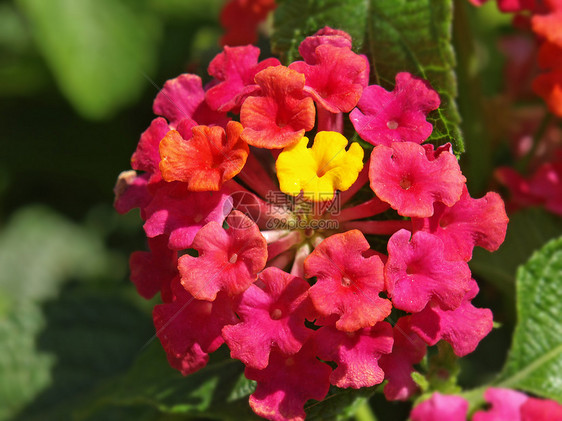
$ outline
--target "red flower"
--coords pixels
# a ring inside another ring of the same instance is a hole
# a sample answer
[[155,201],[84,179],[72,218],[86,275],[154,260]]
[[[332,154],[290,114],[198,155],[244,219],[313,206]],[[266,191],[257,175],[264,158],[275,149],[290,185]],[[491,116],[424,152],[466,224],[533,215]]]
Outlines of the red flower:
[[237,321],[230,302],[225,294],[219,294],[214,302],[196,300],[183,289],[177,277],[172,284],[173,301],[155,306],[153,313],[154,322],[158,336],[167,354],[168,360],[172,366],[186,375],[194,372],[205,366],[208,360],[207,353],[214,352],[224,341],[221,335],[222,328],[228,324],[233,324]]
[[372,151],[369,175],[371,188],[380,199],[390,204],[392,208],[397,210],[400,215],[414,217],[428,217],[434,214],[434,203],[441,202],[448,206],[455,204],[461,196],[466,179],[462,174],[455,156],[448,152],[442,152],[434,159],[428,159],[425,149],[420,145],[410,142],[393,142],[390,147],[379,145]]
[[239,112],[240,107],[246,97],[253,94],[260,89],[254,80],[256,74],[268,67],[281,65],[277,58],[269,58],[258,63],[258,59],[260,52],[259,48],[249,45],[245,46],[235,47],[224,46],[224,51],[216,56],[210,63],[208,67],[208,73],[215,78],[215,83],[206,93],[206,101],[212,108],[222,112],[227,111]]
[[364,387],[370,387],[380,383],[384,380],[384,373],[377,363],[382,355],[390,353],[393,345],[392,328],[388,322],[381,322],[372,327],[364,328],[354,332],[343,332],[331,326],[325,326],[318,330],[315,338],[318,348],[318,355],[321,359],[336,362],[337,368],[330,374],[330,382],[341,388],[351,387],[357,389]]
[[225,5],[220,14],[220,21],[226,32],[221,40],[221,44],[233,46],[237,45],[252,44],[256,42],[257,38],[256,34],[258,25],[265,20],[270,11],[276,8],[275,0],[232,0]]
[[505,239],[508,220],[503,201],[497,193],[489,192],[483,198],[477,199],[471,198],[465,185],[460,199],[453,206],[448,207],[440,203],[434,204],[435,211],[433,217],[421,219],[412,218],[414,232],[421,230],[434,234],[442,240],[445,246],[445,252],[447,260],[462,260],[469,261],[472,257],[473,247],[479,246],[491,251],[496,251]]
[[371,85],[366,88],[356,108],[350,114],[350,119],[361,138],[374,145],[383,145],[390,146],[392,142],[403,141],[421,143],[429,137],[433,129],[433,125],[425,120],[429,112],[438,108],[440,103],[439,96],[426,81],[415,77],[408,73],[403,72],[396,75],[396,84],[392,93],[377,85]]
[[312,343],[308,341],[298,354],[288,356],[276,350],[271,353],[269,365],[264,370],[259,370],[249,367],[245,369],[245,374],[248,379],[257,380],[256,391],[250,396],[250,405],[256,414],[274,421],[284,421],[288,420],[301,421],[305,419],[304,404],[310,399],[323,400],[329,389],[329,377],[332,370],[329,366],[316,358],[316,351]]
[[256,224],[243,214],[234,210],[227,219],[228,229],[223,229],[221,225],[213,221],[209,223],[199,230],[193,241],[192,247],[200,253],[197,258],[186,254],[179,259],[179,268],[182,283],[185,289],[198,299],[213,301],[219,291],[223,290],[232,296],[242,293],[257,279],[257,275],[265,266],[267,259],[267,245]]
[[264,286],[260,288],[256,285],[251,285],[241,296],[236,311],[242,321],[234,326],[228,326],[224,328],[223,335],[231,351],[231,357],[239,359],[249,367],[264,369],[268,366],[270,352],[274,349],[278,349],[286,355],[296,354],[313,331],[305,327],[305,315],[308,310],[307,301],[309,285],[302,279],[293,276],[277,268],[269,267],[260,274],[258,283]]
[[251,96],[246,99],[241,107],[240,120],[244,127],[242,138],[251,145],[270,149],[281,148],[292,145],[301,139],[306,131],[310,130],[314,127],[315,115],[313,99],[305,97],[303,90],[305,83],[305,76],[284,66],[278,66],[268,68],[258,73],[255,77],[256,82],[260,87],[263,96]]
[[305,91],[310,94],[318,104],[332,113],[349,112],[354,108],[362,94],[366,79],[365,74],[368,70],[368,63],[365,58],[355,53],[348,48],[340,48],[330,44],[321,44],[314,51],[315,64],[311,64],[301,61],[294,62],[288,67],[303,74],[306,78]]
[[389,258],[385,266],[385,277],[386,287],[395,308],[410,312],[420,312],[432,298],[442,309],[451,310],[458,308],[470,287],[470,269],[465,261],[446,261],[444,254],[444,244],[438,237],[420,230],[411,236],[408,230],[400,230],[391,237],[388,243]]
[[350,332],[366,327],[372,326],[381,321],[390,314],[391,306],[389,301],[380,297],[379,293],[384,289],[383,271],[383,264],[379,256],[373,255],[365,258],[370,246],[359,230],[352,230],[345,233],[335,234],[322,241],[307,258],[304,263],[305,277],[317,277],[317,281],[311,288],[309,293],[315,308],[323,316],[335,315],[339,316],[335,326],[339,329]]

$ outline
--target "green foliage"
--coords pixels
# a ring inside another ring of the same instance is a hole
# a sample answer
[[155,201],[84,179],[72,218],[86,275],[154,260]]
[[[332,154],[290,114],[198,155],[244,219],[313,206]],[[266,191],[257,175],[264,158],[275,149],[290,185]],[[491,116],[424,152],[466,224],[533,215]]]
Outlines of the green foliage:
[[562,237],[550,242],[534,254],[530,260],[517,271],[517,303],[518,321],[508,359],[499,380],[499,386],[520,389],[543,397],[562,401],[562,320],[562,309],[560,305],[562,301]]
[[210,361],[206,367],[186,377],[170,367],[159,341],[157,339],[145,349],[129,372],[125,375],[110,382],[100,389],[91,399],[91,403],[76,413],[76,419],[81,420],[99,419],[98,411],[110,407],[128,406],[133,407],[142,406],[159,410],[164,413],[179,413],[192,416],[201,416],[219,420],[259,419],[251,410],[247,401],[248,395],[254,391],[254,383],[243,378],[243,364],[236,360],[230,359],[226,349],[222,348],[211,356]]
[[271,39],[273,51],[280,56],[285,63],[289,63],[299,58],[298,47],[301,41],[307,36],[326,26],[344,30],[351,35],[354,43],[354,49],[359,50],[363,45],[367,22],[368,2],[364,0],[349,0],[345,1],[337,0],[279,0],[274,17],[274,32]]
[[[26,406],[19,419],[32,420],[38,413],[42,416],[58,404],[84,391],[103,378],[122,370],[130,364],[130,356],[150,334],[150,319],[134,306],[122,292],[122,286],[113,281],[103,280],[112,269],[113,257],[105,248],[97,235],[71,222],[45,207],[28,207],[14,214],[0,234],[0,338],[0,420],[11,419]],[[66,419],[61,416],[50,419]]]
[[459,126],[460,120],[455,101],[457,87],[454,71],[455,59],[451,44],[452,2],[445,0],[370,0],[339,1],[335,0],[284,0],[279,2],[279,6],[275,16],[275,31],[272,38],[273,49],[287,62],[298,57],[298,44],[306,37],[326,25],[349,32],[354,40],[354,48],[368,52],[372,59],[372,72],[376,83],[380,83],[389,90],[393,85],[396,72],[407,71],[427,79],[438,92],[441,99],[441,108],[430,114],[429,119],[435,127],[429,141],[435,145],[451,142],[455,153],[460,154],[465,150]]
[[[255,382],[245,378],[243,374],[244,365],[238,361],[229,358],[228,350],[224,347],[213,353],[207,366],[199,371],[185,377],[170,367],[158,339],[153,341],[142,353],[130,371],[125,375],[114,379],[95,392],[81,408],[75,411],[75,419],[82,421],[99,419],[101,413],[109,408],[128,407],[135,408],[140,406],[157,410],[164,414],[183,414],[190,417],[202,417],[221,420],[245,420],[260,419],[251,410],[248,404],[248,397],[255,389]],[[366,388],[357,390],[332,387],[324,401],[309,401],[305,406],[308,420],[345,420],[352,416],[355,412],[374,392],[375,388]]]
[[155,68],[156,50],[160,29],[158,23],[143,6],[143,2],[134,2],[122,0],[83,0],[79,2],[72,0],[18,0],[18,4],[31,24],[34,37],[39,49],[46,60],[61,90],[83,116],[93,119],[100,119],[112,115],[117,109],[138,99],[141,89],[147,85],[143,73],[152,74]]

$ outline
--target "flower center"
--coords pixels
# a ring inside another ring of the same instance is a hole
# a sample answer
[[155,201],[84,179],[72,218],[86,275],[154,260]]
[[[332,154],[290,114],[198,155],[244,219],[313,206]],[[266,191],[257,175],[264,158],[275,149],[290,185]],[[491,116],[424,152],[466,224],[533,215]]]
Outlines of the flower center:
[[341,282],[344,287],[348,287],[352,284],[352,280],[344,276],[341,281]]
[[237,262],[238,258],[238,254],[237,253],[233,253],[230,257],[229,259],[229,263],[233,264]]
[[398,122],[394,121],[395,120],[391,120],[387,122],[387,127],[392,130],[394,130],[398,128],[399,126]]
[[275,308],[270,314],[271,319],[275,320],[279,320],[282,316],[283,315],[282,311],[278,308]]
[[409,190],[410,189],[412,185],[412,181],[408,178],[403,178],[400,182],[400,187],[405,190]]

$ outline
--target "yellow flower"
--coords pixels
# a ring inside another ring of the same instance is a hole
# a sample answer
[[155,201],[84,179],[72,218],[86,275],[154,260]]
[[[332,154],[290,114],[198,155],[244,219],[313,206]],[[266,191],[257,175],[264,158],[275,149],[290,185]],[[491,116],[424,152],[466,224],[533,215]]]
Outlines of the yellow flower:
[[304,137],[295,145],[285,148],[276,161],[276,167],[281,189],[284,193],[297,196],[302,192],[304,198],[316,201],[326,201],[332,199],[336,189],[343,191],[348,189],[355,181],[363,166],[364,151],[358,143],[352,143],[348,151],[344,150],[348,144],[347,139],[339,133],[328,131],[317,132],[312,148],[307,148],[308,138]]

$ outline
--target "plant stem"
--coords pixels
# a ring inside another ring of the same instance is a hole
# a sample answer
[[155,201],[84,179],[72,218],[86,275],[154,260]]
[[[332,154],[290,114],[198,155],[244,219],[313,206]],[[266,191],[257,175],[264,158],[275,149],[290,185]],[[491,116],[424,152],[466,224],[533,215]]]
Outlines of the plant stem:
[[356,421],[377,421],[377,419],[370,406],[368,398],[359,408],[355,413],[355,417]]

